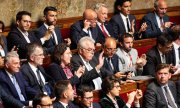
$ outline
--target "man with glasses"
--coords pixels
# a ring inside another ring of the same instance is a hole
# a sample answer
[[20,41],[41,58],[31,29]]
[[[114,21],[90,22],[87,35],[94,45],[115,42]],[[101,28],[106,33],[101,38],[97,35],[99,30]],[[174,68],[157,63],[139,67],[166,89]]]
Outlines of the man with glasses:
[[80,108],[101,108],[101,107],[98,103],[94,102],[93,101],[93,88],[89,87],[91,86],[85,85],[81,85],[77,90],[77,98],[79,103],[78,104]]
[[97,61],[96,57],[94,55],[95,48],[94,43],[95,43],[93,39],[87,36],[80,38],[78,45],[78,54],[73,55],[72,60],[71,62],[73,66],[75,71],[77,71],[80,66],[85,66],[85,71],[83,75],[81,76],[81,80],[80,84],[84,84],[96,88],[94,89],[99,88],[100,85],[102,81],[101,82],[101,77],[105,76],[106,73],[105,72],[101,70],[101,68],[103,65],[104,62],[103,51],[100,55]]
[[145,31],[143,36],[145,36],[145,38],[152,38],[160,36],[163,32],[169,32],[171,27],[173,24],[173,23],[169,21],[169,17],[166,15],[167,11],[167,4],[165,0],[155,0],[154,5],[154,12],[149,13],[143,17],[143,22],[146,22],[147,24],[147,29]]
[[109,76],[104,79],[101,86],[102,86],[102,90],[105,94],[105,96],[100,100],[100,104],[102,107],[103,108],[131,108],[133,101],[134,103],[135,108],[140,108],[140,104],[139,101],[141,97],[142,99],[142,91],[137,89],[136,91],[133,91],[129,93],[127,93],[127,103],[125,103],[123,99],[119,96],[121,88],[120,85],[119,79],[112,75],[113,76]]
[[52,100],[48,95],[41,93],[36,96],[35,97],[33,100],[33,108],[53,108],[52,101]]
[[173,59],[170,53],[170,52],[172,49],[173,44],[172,43],[173,40],[171,35],[165,34],[162,35],[158,37],[157,38],[157,45],[153,47],[146,53],[147,57],[147,62],[145,66],[143,67],[143,71],[142,75],[148,75],[155,76],[155,70],[158,65],[162,63],[171,64],[173,64]]
[[[47,74],[45,72],[44,68],[42,67],[44,56],[44,52],[42,46],[38,44],[32,43],[33,44],[29,44],[27,48],[28,48],[27,51],[28,61],[22,65],[21,70],[22,73],[25,79],[29,84],[29,85],[40,93],[45,93],[49,95],[51,95],[51,90],[52,86],[51,85],[53,83],[53,79]],[[51,81],[51,84],[50,83]]]
[[82,37],[87,36],[88,36],[95,40],[96,43],[98,43],[98,29],[96,25],[97,20],[97,16],[96,12],[91,9],[86,9],[83,14],[83,20],[80,20],[75,23],[71,26],[70,31],[72,43],[72,47],[75,48],[77,47],[78,42]]
[[29,43],[33,43],[36,42],[42,44],[43,44],[43,43],[42,39],[43,40],[45,41],[49,39],[49,35],[47,35],[43,37],[40,39],[36,38],[34,34],[34,33],[29,31],[31,26],[31,13],[30,13],[26,11],[19,11],[16,16],[16,27],[13,28],[9,33],[7,37],[8,49],[9,51],[13,48],[15,51],[16,49],[20,57],[20,59],[26,59],[27,53],[26,54],[27,50],[27,46]]
[[120,41],[119,45],[120,44],[118,48],[117,47],[117,51],[116,53],[118,57],[119,61],[119,67],[120,71],[124,73],[129,74],[128,78],[129,77],[135,76],[137,75],[141,75],[142,71],[143,71],[143,67],[146,63],[146,56],[144,53],[139,59],[137,50],[133,48],[133,44],[134,38],[131,34],[125,33],[127,34],[122,35],[119,40]]

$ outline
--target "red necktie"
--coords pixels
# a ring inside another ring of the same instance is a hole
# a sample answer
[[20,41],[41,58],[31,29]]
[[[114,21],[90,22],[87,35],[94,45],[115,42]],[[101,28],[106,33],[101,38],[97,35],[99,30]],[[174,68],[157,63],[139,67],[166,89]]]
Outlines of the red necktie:
[[105,37],[108,37],[108,35],[105,30],[104,25],[105,24],[101,24],[101,28],[102,32]]

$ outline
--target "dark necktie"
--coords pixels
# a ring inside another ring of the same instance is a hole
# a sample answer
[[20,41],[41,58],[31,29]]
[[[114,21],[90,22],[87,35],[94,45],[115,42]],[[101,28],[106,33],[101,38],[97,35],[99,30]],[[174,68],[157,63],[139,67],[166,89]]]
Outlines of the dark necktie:
[[38,69],[36,70],[37,74],[38,80],[40,87],[43,92],[47,92],[44,90],[44,84],[41,77],[40,72],[40,70]]
[[107,58],[107,62],[109,69],[109,70],[112,74],[113,72],[114,74],[113,69],[111,65],[111,58]]
[[168,90],[167,86],[164,86],[165,94],[169,105],[173,108],[177,108],[175,104],[175,102],[173,102],[172,98]]
[[[178,49],[179,56],[179,60],[180,58],[180,46]],[[180,60],[179,62],[180,65]]]
[[101,24],[101,29],[104,36],[104,37],[108,37],[108,35],[105,30],[104,25],[105,24]]
[[52,34],[52,38],[55,44],[57,45],[59,43],[56,43],[56,41],[55,36],[53,31]]
[[129,19],[127,17],[126,20],[128,32],[130,32],[130,30]]

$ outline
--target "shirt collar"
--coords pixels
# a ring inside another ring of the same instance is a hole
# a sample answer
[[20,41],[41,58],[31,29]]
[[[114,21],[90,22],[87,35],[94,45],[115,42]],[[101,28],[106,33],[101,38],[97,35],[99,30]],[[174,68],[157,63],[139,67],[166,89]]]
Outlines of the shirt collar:
[[177,51],[180,46],[178,45],[174,42],[173,43],[174,49],[177,49]]
[[36,72],[37,68],[38,67],[36,67],[30,63],[28,61],[28,63],[30,67],[33,71],[34,72]]
[[65,107],[69,105],[68,104],[61,101],[59,101],[64,107],[65,108],[67,108]]
[[44,24],[44,25],[46,28],[47,30],[49,27],[45,22]]
[[121,13],[120,12],[120,16],[121,16],[123,20],[127,20],[125,19],[130,17],[128,15],[126,16]]

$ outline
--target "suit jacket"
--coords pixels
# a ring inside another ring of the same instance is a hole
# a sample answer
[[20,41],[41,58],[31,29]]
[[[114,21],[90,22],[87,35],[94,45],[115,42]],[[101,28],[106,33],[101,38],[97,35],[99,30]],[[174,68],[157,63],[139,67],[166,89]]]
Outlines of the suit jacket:
[[[110,22],[105,22],[104,25],[106,29],[109,33],[110,36],[113,37],[114,37],[114,32],[112,28],[112,26]],[[101,44],[104,44],[105,40],[105,37],[100,27],[97,25],[99,35],[98,33],[98,39]]]
[[[8,51],[7,44],[7,40],[5,36],[1,35],[0,36],[0,37],[4,43],[4,48],[3,49],[5,53],[5,55],[6,55]],[[1,56],[2,56],[2,55],[1,54]]]
[[[18,52],[19,56],[21,59],[25,59],[27,55],[25,52],[27,52],[27,46],[28,44],[25,38],[21,32],[17,29],[17,27],[15,28],[9,32],[8,36],[7,37],[8,48],[9,52],[15,45],[18,49]],[[28,34],[28,37],[31,43],[37,43],[41,44],[41,41],[37,38],[35,36],[33,32],[28,32],[29,36]]]
[[[129,67],[129,65],[127,61],[128,61],[126,56],[123,51],[125,51],[121,48],[117,48],[117,52],[116,53],[119,58],[118,57],[119,61],[119,68],[121,72],[133,71],[135,75],[141,75],[141,74],[143,70],[142,68],[138,69],[137,69],[133,66],[134,67]],[[135,65],[137,61],[138,57],[138,53],[136,49],[132,48],[129,53],[130,53],[132,60],[132,64]]]
[[[45,49],[46,53],[51,54],[53,53],[55,45],[56,45],[55,42],[52,37],[48,40],[44,42],[46,43],[43,44],[43,47],[47,48]],[[45,34],[47,30],[47,29],[44,24],[38,28],[35,33],[36,33],[36,35],[39,39],[42,38]],[[57,36],[58,45],[59,44],[63,42],[63,39],[59,28],[57,27],[55,27],[55,32]]]
[[[113,101],[106,95],[100,100],[100,104],[102,108],[115,108]],[[119,108],[128,108],[126,105],[126,104],[122,99],[121,97],[117,96],[115,98],[117,101],[117,105],[118,103]]]
[[[152,38],[160,36],[162,33],[159,27],[158,26],[158,25],[155,14],[154,12],[150,13],[149,13],[143,17],[142,22],[146,22],[147,26],[147,28],[145,32],[144,31],[143,36],[146,36],[142,38]],[[169,21],[169,18],[166,14],[163,18],[164,23]],[[167,33],[170,29],[166,29]]]
[[[112,25],[114,33],[114,36],[117,40],[119,37],[120,36],[126,33],[126,31],[124,23],[122,18],[120,14],[117,14],[113,16],[110,21]],[[132,20],[135,20],[135,27],[134,25],[135,31],[134,38],[137,39],[138,39],[138,34],[136,32],[136,19],[134,15],[128,15],[130,22],[132,22]]]
[[[58,101],[57,101],[53,103],[53,108],[66,108]],[[75,105],[71,102],[69,102],[68,105],[69,108],[79,108],[79,107]]]
[[178,80],[176,84],[177,90],[177,100],[179,107],[180,105],[180,80],[179,81]]
[[[21,92],[24,97],[26,101],[20,101],[25,105],[29,105],[29,101],[27,101],[34,98],[34,97],[37,93],[37,91],[30,87],[24,78],[21,72],[19,72],[15,74],[15,76],[21,90]],[[0,73],[0,83],[3,88],[7,93],[15,98],[15,99],[20,100],[19,96],[14,85],[8,75],[5,70],[1,70]]]
[[[64,73],[63,69],[58,63],[54,62],[50,64],[47,70],[47,72],[55,81],[56,82],[60,81],[61,80],[67,80],[67,78],[65,72]],[[80,82],[78,77],[75,75],[69,79],[72,85],[75,85],[79,83]],[[73,72],[72,74],[74,74]]]
[[[143,108],[168,108],[168,105],[164,96],[163,91],[161,87],[157,82],[158,81],[153,81],[155,82],[150,83],[148,86],[146,91],[144,95],[143,102]],[[176,103],[177,103],[177,96],[176,98],[177,94],[176,87],[174,83],[175,82],[170,81],[169,80],[168,85],[173,96]]]
[[4,104],[2,105],[6,108],[12,108],[13,105],[13,108],[22,108],[24,105],[19,101],[15,99],[10,95],[5,92],[7,91],[3,91],[5,90],[0,86],[0,102]]
[[[83,20],[80,20],[78,21],[71,26],[70,29],[70,34],[72,42],[72,48],[76,48],[77,46],[78,41],[83,37],[85,36],[89,36],[89,34],[87,34],[87,33],[83,31],[84,25],[84,24]],[[91,27],[90,29],[92,36],[92,37],[95,41],[96,43],[99,42],[98,37],[98,27],[97,26],[94,28]]]
[[[94,56],[93,59],[90,61],[89,62],[93,69],[89,71],[88,72],[87,68],[85,68],[85,72],[84,73],[81,77],[80,80],[80,84],[83,84],[88,85],[92,87],[94,87],[93,81],[92,80],[98,77],[102,77],[101,76],[100,74],[102,74],[102,73],[98,74],[98,73],[95,68],[98,62],[96,58]],[[73,55],[73,56],[71,60],[72,66],[73,67],[75,71],[79,68],[80,65],[84,65],[85,67],[85,65],[82,60],[78,54],[77,54]]]
[[[141,74],[145,75],[149,75],[154,76],[155,74],[155,70],[158,65],[162,63],[161,60],[161,58],[159,52],[157,48],[157,46],[155,46],[149,50],[146,54],[147,58],[146,57],[147,62],[145,66],[143,68],[143,73]],[[172,58],[170,54],[168,53],[169,54],[165,54],[166,62],[166,64],[171,64],[172,62]]]
[[[93,108],[101,108],[100,104],[95,102],[92,102],[92,104]],[[89,108],[81,105],[80,106],[79,104],[79,108]]]
[[[39,93],[43,92],[42,88],[39,83],[34,73],[29,64],[30,63],[25,62],[27,63],[24,63],[21,67],[21,69],[20,69],[25,80],[27,81],[30,86],[31,87],[38,91]],[[47,85],[50,86],[50,90],[53,86],[53,79],[47,74],[46,73],[43,67],[42,66],[38,66],[38,68],[41,72],[45,79],[45,83],[46,82],[50,83]]]

